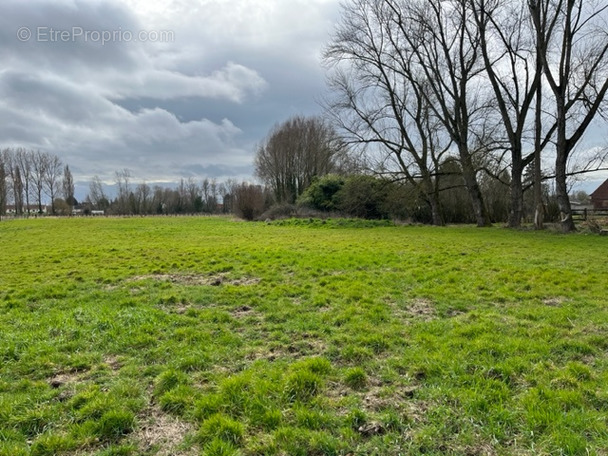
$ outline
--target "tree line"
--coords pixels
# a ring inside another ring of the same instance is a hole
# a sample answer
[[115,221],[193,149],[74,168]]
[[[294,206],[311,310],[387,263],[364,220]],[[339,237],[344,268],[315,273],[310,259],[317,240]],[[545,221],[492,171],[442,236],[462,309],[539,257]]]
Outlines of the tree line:
[[26,216],[34,214],[71,215],[76,211],[85,215],[97,211],[110,215],[205,214],[232,213],[237,207],[235,195],[242,194],[241,200],[246,200],[243,189],[248,190],[251,184],[239,183],[233,178],[221,183],[215,179],[205,178],[198,182],[192,178],[180,180],[174,188],[156,185],[152,186],[144,182],[134,183],[131,171],[126,169],[115,172],[114,181],[117,194],[109,195],[106,186],[99,176],[94,176],[89,184],[89,192],[81,202],[76,200],[74,179],[69,166],[65,164],[54,154],[22,148],[6,148],[0,152],[0,215],[6,214],[8,209],[16,216]]
[[594,120],[605,113],[605,96],[608,89],[608,35],[605,29],[608,7],[604,1],[594,0],[353,0],[343,4],[340,23],[324,54],[331,92],[324,104],[345,143],[361,150],[369,169],[393,181],[403,180],[416,189],[431,211],[432,224],[445,224],[441,195],[457,186],[466,190],[472,214],[478,226],[484,226],[491,222],[488,206],[489,195],[483,192],[483,181],[494,180],[508,187],[508,226],[519,227],[524,215],[524,193],[527,188],[533,189],[536,228],[542,228],[546,203],[543,199],[543,183],[553,182],[562,230],[575,230],[568,190],[568,176],[601,168],[606,157],[606,149],[583,158],[577,146]]
[[157,185],[151,186],[144,181],[136,184],[132,182],[132,175],[130,170],[125,169],[115,172],[114,182],[116,189],[116,194],[114,198],[110,198],[105,191],[101,179],[96,175],[89,184],[89,192],[85,199],[83,206],[92,210],[101,210],[110,215],[142,215],[203,214],[232,213],[234,196],[239,185],[235,179],[229,179],[225,182],[219,182],[215,179],[204,178],[199,184],[194,178],[181,179],[175,188]]
[[5,214],[8,206],[12,203],[14,207],[14,213],[19,216],[34,213],[43,213],[46,206],[45,202],[47,198],[51,203],[51,212],[56,213],[59,209],[58,204],[62,210],[67,206],[73,206],[76,202],[74,195],[74,183],[72,174],[68,165],[64,165],[58,156],[49,153],[21,148],[7,148],[0,151],[0,215]]

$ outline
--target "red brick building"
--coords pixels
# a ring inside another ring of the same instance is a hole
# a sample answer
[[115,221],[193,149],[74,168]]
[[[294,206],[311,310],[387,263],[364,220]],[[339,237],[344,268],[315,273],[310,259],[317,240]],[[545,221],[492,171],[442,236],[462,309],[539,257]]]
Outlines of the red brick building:
[[606,180],[590,195],[591,199],[591,203],[593,204],[594,209],[608,209],[608,180]]

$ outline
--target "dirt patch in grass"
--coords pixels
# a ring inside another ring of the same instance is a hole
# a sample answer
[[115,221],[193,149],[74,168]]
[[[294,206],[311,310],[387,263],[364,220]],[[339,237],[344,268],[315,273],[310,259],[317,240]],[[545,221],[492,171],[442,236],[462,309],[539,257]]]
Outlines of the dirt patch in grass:
[[407,311],[411,316],[424,321],[429,321],[435,318],[436,314],[435,307],[432,301],[425,299],[419,298],[411,301],[407,308]]
[[562,297],[550,297],[552,298],[547,298],[542,301],[544,305],[551,307],[561,307],[567,301],[566,298]]
[[317,339],[309,339],[305,340],[299,340],[287,345],[277,346],[268,348],[264,347],[257,347],[249,351],[245,356],[246,359],[251,361],[264,360],[273,361],[279,359],[287,359],[294,360],[312,356],[321,356],[327,351],[327,346],[325,342]]
[[52,388],[60,388],[66,386],[72,385],[80,381],[82,377],[82,372],[71,372],[69,373],[63,373],[57,374],[50,378],[48,382]]
[[104,358],[104,364],[106,364],[113,372],[117,371],[121,369],[123,365],[117,357],[113,356],[108,356]]
[[250,306],[244,305],[237,308],[232,311],[232,315],[236,318],[243,318],[248,317],[254,315],[254,310]]
[[423,322],[434,320],[437,316],[434,304],[431,300],[420,298],[416,298],[410,301],[406,304],[402,305],[392,302],[388,303],[393,309],[395,315],[401,319],[406,320],[425,321]]
[[196,451],[192,449],[186,450],[180,448],[187,434],[193,431],[193,426],[163,412],[158,407],[149,407],[140,416],[138,429],[133,434],[132,439],[137,445],[142,454],[153,454],[156,456],[188,456],[195,455]]
[[232,285],[239,286],[254,285],[260,282],[259,278],[246,277],[237,279],[230,278],[223,274],[210,275],[188,274],[155,274],[151,275],[145,275],[132,277],[126,281],[133,282],[145,280],[153,280],[165,282],[169,282],[175,284],[193,286],[211,286]]

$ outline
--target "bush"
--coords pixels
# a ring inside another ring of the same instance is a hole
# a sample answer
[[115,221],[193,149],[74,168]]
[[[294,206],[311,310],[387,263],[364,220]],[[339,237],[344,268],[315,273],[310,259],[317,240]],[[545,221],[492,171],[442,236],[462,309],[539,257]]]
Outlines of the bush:
[[272,206],[259,217],[259,219],[264,220],[271,220],[284,219],[293,217],[297,215],[297,208],[295,205],[284,203],[276,204]]
[[317,179],[310,185],[298,199],[298,204],[303,206],[322,211],[333,211],[337,209],[337,202],[335,196],[341,190],[344,185],[345,181],[342,176],[334,175],[330,174]]
[[254,220],[261,216],[266,208],[266,196],[264,191],[261,186],[244,183],[235,188],[234,193],[235,198],[234,207],[234,212],[238,217],[248,221]]

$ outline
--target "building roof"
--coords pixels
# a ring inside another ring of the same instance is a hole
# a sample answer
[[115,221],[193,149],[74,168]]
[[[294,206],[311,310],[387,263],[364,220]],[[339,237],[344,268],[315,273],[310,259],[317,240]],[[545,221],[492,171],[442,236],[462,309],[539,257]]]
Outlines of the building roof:
[[608,179],[602,183],[590,196],[594,199],[607,199],[608,201]]

